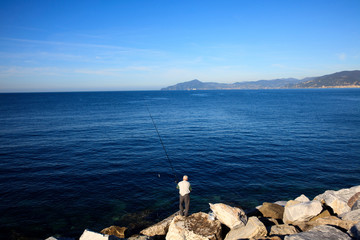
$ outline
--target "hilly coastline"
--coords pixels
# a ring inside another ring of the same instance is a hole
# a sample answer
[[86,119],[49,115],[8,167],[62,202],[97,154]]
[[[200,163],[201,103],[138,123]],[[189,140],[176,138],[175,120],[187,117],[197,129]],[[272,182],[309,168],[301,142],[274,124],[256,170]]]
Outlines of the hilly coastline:
[[203,82],[196,79],[160,89],[164,91],[183,90],[221,90],[244,89],[288,89],[311,88],[360,88],[360,70],[355,70],[353,71],[344,71],[322,76],[316,77],[308,77],[303,79],[289,78],[278,79],[268,80],[264,80],[241,82],[231,83]]

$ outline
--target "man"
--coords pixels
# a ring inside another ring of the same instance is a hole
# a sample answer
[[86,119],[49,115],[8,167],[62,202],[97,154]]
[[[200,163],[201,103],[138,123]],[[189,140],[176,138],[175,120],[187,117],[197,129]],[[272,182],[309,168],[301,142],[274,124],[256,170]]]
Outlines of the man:
[[[177,186],[177,189],[179,189],[179,203],[180,215],[183,216],[187,217],[189,209],[190,199],[190,195],[189,195],[192,189],[190,184],[188,181],[188,176],[186,175],[183,176],[183,181],[179,182]],[[183,201],[185,204],[185,212],[183,206],[183,205]]]

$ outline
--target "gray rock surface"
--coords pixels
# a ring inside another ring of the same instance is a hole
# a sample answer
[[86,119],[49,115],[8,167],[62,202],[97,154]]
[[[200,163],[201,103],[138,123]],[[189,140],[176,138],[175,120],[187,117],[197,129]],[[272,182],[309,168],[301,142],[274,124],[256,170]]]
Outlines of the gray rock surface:
[[360,222],[360,209],[356,209],[358,210],[351,211],[340,215],[341,219],[351,221]]
[[348,233],[353,239],[360,240],[360,222],[358,223],[351,228],[348,232]]
[[298,221],[307,221],[321,213],[322,209],[323,209],[321,203],[318,201],[311,201],[309,202],[299,203],[292,205],[286,205],[283,217],[283,222],[289,224]]
[[213,204],[209,203],[211,209],[215,215],[218,220],[223,224],[227,226],[231,229],[237,226],[245,226],[247,219],[245,212],[241,209],[236,207],[232,207],[228,205],[221,203]]
[[316,227],[309,231],[287,236],[286,235],[285,240],[326,240],[351,240],[351,238],[345,233],[331,226],[326,225],[324,226],[320,226]]
[[360,200],[357,200],[353,205],[351,209],[351,211],[353,211],[359,209],[360,209]]
[[256,217],[250,217],[247,222],[246,226],[241,226],[239,225],[232,229],[230,231],[226,236],[225,240],[234,240],[252,238],[258,238],[265,237],[267,234],[267,230],[264,224]]

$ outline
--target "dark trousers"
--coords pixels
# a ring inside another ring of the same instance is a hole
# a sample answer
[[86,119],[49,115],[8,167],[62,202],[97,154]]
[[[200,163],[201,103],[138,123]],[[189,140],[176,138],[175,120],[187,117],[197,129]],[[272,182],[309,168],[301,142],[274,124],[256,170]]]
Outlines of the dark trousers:
[[[179,204],[180,214],[181,216],[185,216],[185,218],[188,214],[190,201],[190,196],[191,195],[187,194],[183,196],[181,195],[179,195]],[[183,205],[183,201],[185,204],[185,212],[183,206]]]

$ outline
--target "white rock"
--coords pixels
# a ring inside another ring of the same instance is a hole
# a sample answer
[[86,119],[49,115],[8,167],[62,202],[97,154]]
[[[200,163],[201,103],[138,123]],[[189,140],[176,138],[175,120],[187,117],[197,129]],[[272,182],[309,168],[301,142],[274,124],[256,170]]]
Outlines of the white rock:
[[318,201],[308,201],[310,202],[299,203],[294,205],[286,206],[285,209],[283,219],[284,223],[290,224],[291,223],[298,221],[307,221],[316,216],[322,211],[322,206],[320,202]]
[[314,228],[309,231],[296,234],[288,236],[285,236],[285,240],[324,240],[322,239],[331,240],[351,240],[351,238],[345,233],[339,230],[334,227],[326,225],[322,226],[319,226]]
[[219,221],[227,226],[231,229],[237,226],[245,226],[247,219],[245,212],[242,209],[234,207],[221,203],[213,204],[209,203],[211,209],[214,213],[216,217]]
[[256,238],[265,237],[267,234],[267,230],[264,224],[256,217],[250,217],[247,222],[246,226],[243,226],[239,225],[232,229],[227,235],[225,239],[226,240],[234,240],[250,238]]
[[145,229],[140,232],[142,234],[147,236],[166,235],[171,222],[176,215],[178,215],[178,212],[172,215],[160,222]]
[[308,202],[311,200],[303,194],[301,195],[295,199],[295,201],[302,202]]
[[340,215],[341,219],[345,220],[350,221],[360,222],[360,209],[356,209],[358,210],[351,211],[346,213],[344,213]]
[[360,222],[358,223],[351,228],[348,232],[348,234],[352,237],[354,238],[352,239],[360,240]]
[[166,236],[166,240],[214,240],[221,239],[221,225],[220,221],[216,220],[210,220],[209,215],[205,213],[199,212],[192,215],[188,217],[176,216],[172,221],[169,227],[168,232]]
[[338,190],[338,191],[329,190],[324,192],[324,193],[319,195],[314,198],[314,200],[318,200],[325,203],[325,204],[333,209],[334,213],[338,214],[339,215],[350,211],[351,209],[347,204],[349,200],[352,196],[358,192],[360,192],[360,184],[359,186],[355,186],[351,188]]
[[86,229],[81,236],[79,240],[107,240],[109,239],[109,235],[107,235],[99,233],[94,232]]
[[288,201],[278,201],[274,202],[274,203],[279,205],[285,207],[285,206],[287,202]]

